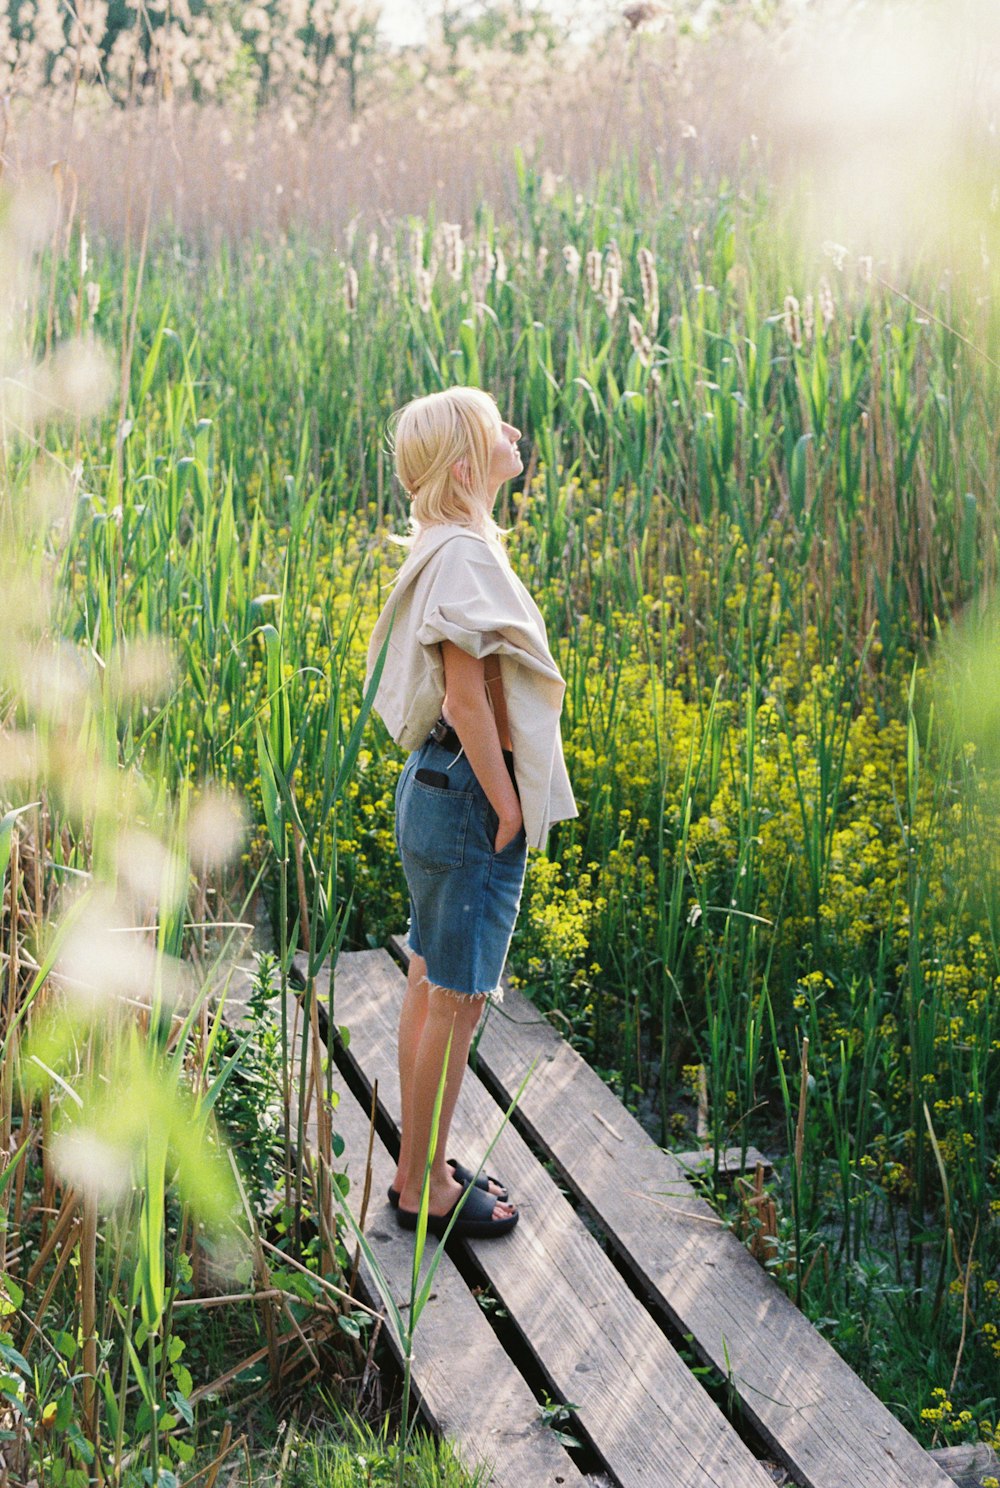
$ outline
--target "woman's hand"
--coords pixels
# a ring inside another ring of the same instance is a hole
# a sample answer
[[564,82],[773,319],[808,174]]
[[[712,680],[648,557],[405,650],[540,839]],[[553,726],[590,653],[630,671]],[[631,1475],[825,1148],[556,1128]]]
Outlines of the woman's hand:
[[519,805],[516,814],[500,820],[499,826],[494,845],[494,852],[498,853],[504,850],[514,839],[520,830],[523,823],[522,814]]

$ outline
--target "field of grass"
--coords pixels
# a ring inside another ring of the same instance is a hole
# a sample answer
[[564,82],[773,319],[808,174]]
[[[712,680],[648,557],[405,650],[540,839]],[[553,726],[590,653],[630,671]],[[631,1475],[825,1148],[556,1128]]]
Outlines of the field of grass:
[[[541,604],[568,685],[563,738],[581,817],[554,829],[547,854],[532,854],[510,969],[664,1144],[691,1148],[701,1087],[715,1146],[757,1144],[776,1158],[777,1229],[769,1261],[782,1284],[921,1441],[994,1438],[1000,1426],[1000,914],[995,757],[934,662],[953,616],[982,619],[997,582],[1000,463],[994,428],[1000,336],[982,301],[993,281],[883,269],[837,250],[811,261],[783,232],[783,214],[755,180],[650,179],[623,160],[585,193],[547,182],[517,155],[509,215],[484,207],[459,227],[429,210],[332,244],[295,232],[218,246],[159,234],[141,266],[110,238],[39,260],[30,337],[39,356],[77,325],[111,348],[132,346],[121,391],[96,418],[48,423],[45,459],[10,427],[1,472],[9,623],[3,789],[10,805],[45,804],[0,832],[8,878],[44,918],[80,873],[128,897],[137,925],[156,923],[155,952],[210,975],[228,923],[248,921],[259,888],[282,967],[304,950],[312,970],[337,947],[376,945],[406,924],[390,809],[402,758],[374,716],[361,727],[364,651],[398,553],[385,540],[405,519],[384,439],[386,416],[413,394],[461,381],[487,387],[526,436],[524,484],[501,497],[512,561]],[[117,1378],[186,1399],[194,1382],[155,1341],[164,1295],[183,1278],[187,1208],[206,1199],[192,1175],[178,1215],[144,1202],[135,1309],[146,1372],[112,1325],[120,1281],[89,1218],[94,1294],[108,1321],[97,1401],[64,1372],[48,1391],[113,1421]],[[69,1031],[42,1023],[32,1050],[50,1072],[27,1109],[15,1098],[15,1027],[4,1039],[5,1140],[95,1068],[78,1064],[82,1020]],[[196,1085],[234,1123],[253,1101],[223,1060],[204,1013],[188,1027]],[[285,1221],[314,1270],[347,1260],[322,1190],[312,1200],[310,1239],[286,1202]],[[199,844],[231,800],[244,802],[246,834],[228,867],[213,866]],[[3,1189],[19,1221],[52,1165],[31,1143]],[[43,955],[9,963],[10,1009],[44,1001]],[[261,1139],[241,1148],[280,1188],[282,1167]],[[145,1034],[157,1055],[166,1050],[157,998]],[[56,1272],[52,1294],[66,1324],[76,1304]],[[6,848],[28,824],[20,873]],[[18,951],[17,914],[6,909],[5,945]]]

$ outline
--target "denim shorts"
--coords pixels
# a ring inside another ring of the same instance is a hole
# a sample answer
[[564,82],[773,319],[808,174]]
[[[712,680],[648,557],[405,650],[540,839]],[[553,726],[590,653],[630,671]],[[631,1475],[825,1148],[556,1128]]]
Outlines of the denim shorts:
[[[408,757],[396,789],[395,834],[410,897],[409,949],[426,960],[428,982],[459,994],[501,998],[500,980],[521,901],[527,855],[524,825],[500,852],[493,851],[499,820],[466,757],[429,739]],[[448,775],[447,789],[416,780],[416,770],[425,768]]]

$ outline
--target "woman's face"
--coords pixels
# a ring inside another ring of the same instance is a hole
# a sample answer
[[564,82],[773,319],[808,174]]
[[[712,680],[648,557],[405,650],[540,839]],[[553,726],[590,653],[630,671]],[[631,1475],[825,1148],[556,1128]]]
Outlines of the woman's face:
[[514,426],[505,422],[500,422],[495,438],[490,461],[488,482],[490,491],[495,495],[499,490],[500,486],[520,473],[524,467],[517,441],[520,437],[520,431]]

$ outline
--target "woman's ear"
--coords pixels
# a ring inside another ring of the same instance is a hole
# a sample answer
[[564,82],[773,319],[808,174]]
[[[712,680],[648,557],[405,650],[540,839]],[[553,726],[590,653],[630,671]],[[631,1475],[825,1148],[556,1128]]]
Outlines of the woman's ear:
[[463,457],[453,463],[452,470],[455,477],[463,487],[468,488],[470,480],[470,464],[467,457]]

